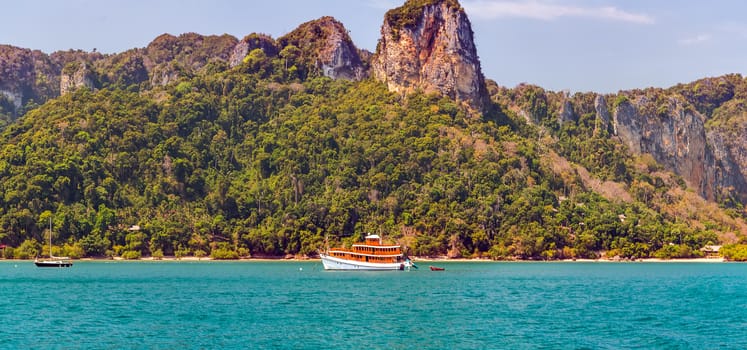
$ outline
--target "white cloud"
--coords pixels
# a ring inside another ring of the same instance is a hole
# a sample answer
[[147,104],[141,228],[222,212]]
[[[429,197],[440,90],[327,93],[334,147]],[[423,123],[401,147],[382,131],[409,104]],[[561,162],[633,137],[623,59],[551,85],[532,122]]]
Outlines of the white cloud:
[[700,44],[709,41],[712,37],[708,34],[699,34],[699,35],[692,37],[685,38],[678,40],[678,44],[685,46],[690,46]]
[[493,0],[478,0],[476,1],[463,1],[462,5],[466,8],[471,17],[486,19],[491,19],[505,17],[514,17],[541,20],[552,20],[564,17],[586,18],[646,24],[653,24],[656,20],[651,16],[646,14],[629,12],[612,6],[596,7],[585,7],[561,4],[535,0],[517,0],[513,1]]
[[731,35],[735,35],[739,36],[743,38],[747,38],[747,25],[742,23],[734,22],[729,21],[722,24],[718,27],[719,30],[726,33]]

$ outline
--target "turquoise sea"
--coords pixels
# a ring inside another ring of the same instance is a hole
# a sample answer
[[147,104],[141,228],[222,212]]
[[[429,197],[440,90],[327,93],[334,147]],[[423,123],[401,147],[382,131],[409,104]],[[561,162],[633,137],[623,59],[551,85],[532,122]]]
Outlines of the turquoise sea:
[[447,271],[433,272],[421,261],[419,270],[383,272],[323,272],[320,262],[150,262],[80,261],[70,269],[36,268],[31,261],[0,261],[0,349],[423,349],[747,349],[747,265],[734,263],[547,263],[439,262]]

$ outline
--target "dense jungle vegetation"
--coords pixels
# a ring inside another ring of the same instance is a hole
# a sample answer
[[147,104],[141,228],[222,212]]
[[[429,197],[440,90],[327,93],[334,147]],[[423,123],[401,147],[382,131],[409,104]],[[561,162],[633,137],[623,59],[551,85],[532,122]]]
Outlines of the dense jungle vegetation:
[[[595,126],[588,113],[575,125],[530,125],[505,108],[480,119],[470,118],[450,99],[417,93],[402,99],[371,79],[360,82],[335,81],[309,73],[290,52],[271,58],[258,49],[251,52],[238,67],[230,68],[223,62],[212,62],[200,72],[163,87],[112,84],[93,91],[83,88],[47,102],[4,127],[0,141],[0,243],[7,245],[5,257],[28,258],[44,254],[48,223],[51,217],[55,254],[77,257],[211,256],[220,259],[254,256],[314,255],[326,245],[351,244],[368,232],[382,234],[386,240],[402,244],[410,255],[520,259],[596,258],[601,254],[631,258],[699,256],[702,245],[718,243],[720,233],[735,229],[717,221],[698,226],[656,207],[669,190],[684,187],[680,180],[650,175],[657,165],[645,167]],[[559,168],[552,155],[587,168],[592,178],[614,181],[631,194],[631,200],[618,200],[596,192],[578,172]]]

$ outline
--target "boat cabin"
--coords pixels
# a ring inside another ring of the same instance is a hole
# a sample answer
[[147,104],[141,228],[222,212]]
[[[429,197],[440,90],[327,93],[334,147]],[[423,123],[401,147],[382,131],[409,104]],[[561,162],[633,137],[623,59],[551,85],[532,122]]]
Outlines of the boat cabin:
[[339,248],[334,248],[329,251],[330,256],[348,260],[379,263],[388,263],[403,262],[404,260],[400,245],[383,245],[381,236],[375,235],[366,235],[364,243],[353,244],[351,249]]
[[380,236],[376,235],[368,235],[365,237],[365,241],[366,245],[381,245],[382,240]]

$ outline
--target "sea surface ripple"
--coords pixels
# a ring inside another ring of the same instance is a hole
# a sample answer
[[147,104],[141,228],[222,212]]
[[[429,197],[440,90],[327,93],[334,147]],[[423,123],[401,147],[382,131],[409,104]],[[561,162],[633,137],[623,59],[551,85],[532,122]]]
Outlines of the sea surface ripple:
[[734,263],[544,263],[436,262],[447,270],[433,273],[422,262],[419,270],[388,272],[347,272],[323,271],[320,262],[159,262],[79,261],[70,269],[37,268],[29,261],[1,261],[0,266],[0,349],[15,349],[405,349],[747,349],[747,265]]

